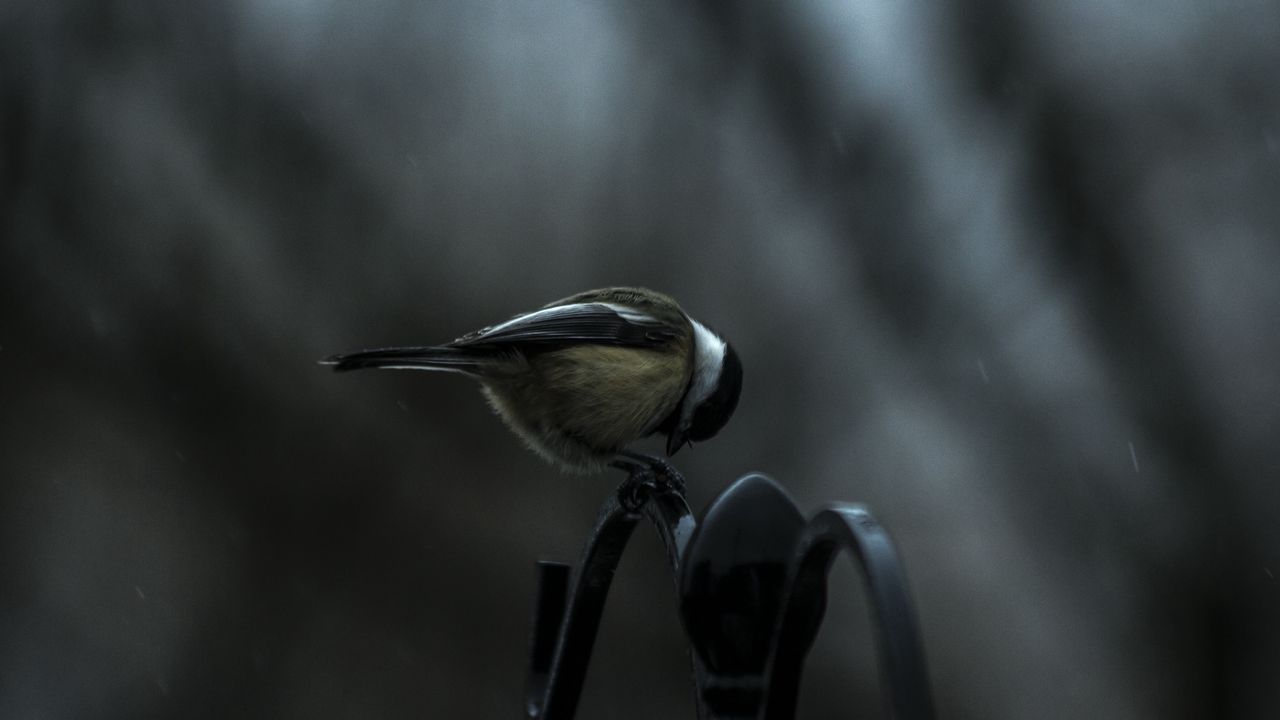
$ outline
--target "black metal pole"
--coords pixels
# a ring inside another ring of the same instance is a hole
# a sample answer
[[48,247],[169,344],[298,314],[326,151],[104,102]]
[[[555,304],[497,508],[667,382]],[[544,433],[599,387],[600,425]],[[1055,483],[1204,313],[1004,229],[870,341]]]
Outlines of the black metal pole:
[[[640,514],[625,510],[612,494],[602,508],[574,577],[568,606],[562,618],[554,618],[539,611],[534,634],[534,647],[545,646],[549,636],[556,637],[554,654],[549,658],[550,664],[540,667],[531,664],[526,696],[526,717],[550,720],[566,720],[573,717],[580,699],[581,689],[608,593],[618,563]],[[563,594],[569,582],[567,576],[560,580],[560,573],[550,574],[544,565],[542,570],[541,599]]]
[[[643,488],[642,506],[633,511],[625,507],[613,493],[603,505],[584,549],[583,556],[571,581],[567,566],[557,563],[540,563],[539,589],[529,669],[526,684],[526,719],[567,720],[575,715],[609,589],[619,561],[637,522],[643,514],[651,520],[664,545],[674,578],[680,578],[680,562],[696,524],[682,495],[669,487],[661,486],[655,489]],[[703,671],[698,659],[691,654],[695,681],[699,680]],[[699,718],[708,717],[700,699],[696,699]]]

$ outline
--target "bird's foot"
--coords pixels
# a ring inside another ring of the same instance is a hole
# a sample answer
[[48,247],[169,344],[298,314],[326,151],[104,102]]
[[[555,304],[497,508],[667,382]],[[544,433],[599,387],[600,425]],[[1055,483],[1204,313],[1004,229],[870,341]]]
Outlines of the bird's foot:
[[623,488],[635,481],[638,476],[643,477],[645,486],[649,492],[657,491],[674,493],[683,498],[685,493],[685,479],[677,469],[665,459],[631,451],[623,451],[611,465],[627,471],[633,476],[623,483]]
[[616,460],[610,463],[611,466],[628,472],[628,477],[617,489],[617,498],[622,507],[629,512],[638,512],[648,501],[652,494],[659,489],[658,476],[649,466],[643,465],[623,460]]

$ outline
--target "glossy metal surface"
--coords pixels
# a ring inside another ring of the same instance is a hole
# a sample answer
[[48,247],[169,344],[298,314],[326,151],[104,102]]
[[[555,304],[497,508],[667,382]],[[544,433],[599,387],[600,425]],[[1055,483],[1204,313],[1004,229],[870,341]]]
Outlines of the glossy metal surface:
[[755,473],[732,483],[709,505],[700,522],[695,522],[679,490],[669,486],[628,486],[606,499],[575,574],[560,563],[542,563],[527,684],[525,718],[568,719],[575,713],[612,577],[639,517],[647,515],[664,544],[680,598],[681,619],[689,639],[698,718],[793,719],[804,661],[819,629],[827,600],[827,576],[838,553],[848,549],[868,589],[890,717],[902,719],[929,720],[934,716],[923,651],[903,568],[890,537],[864,506],[839,504],[818,513],[808,524],[777,482]]

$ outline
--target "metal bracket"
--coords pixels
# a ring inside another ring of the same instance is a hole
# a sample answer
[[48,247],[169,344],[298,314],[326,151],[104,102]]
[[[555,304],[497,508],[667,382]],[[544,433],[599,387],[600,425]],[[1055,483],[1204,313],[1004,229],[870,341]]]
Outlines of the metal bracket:
[[753,473],[733,482],[709,505],[700,522],[695,522],[681,493],[669,486],[647,486],[624,506],[614,493],[604,503],[572,579],[567,564],[540,562],[539,588],[526,690],[526,719],[565,720],[574,716],[612,577],[640,515],[647,516],[662,539],[680,598],[681,619],[689,639],[698,718],[793,719],[803,664],[819,629],[827,600],[827,577],[839,551],[849,549],[869,591],[889,715],[897,719],[932,720],[934,713],[923,651],[902,565],[887,533],[864,506],[839,504],[822,511],[807,523],[785,492],[771,478]]
[[[696,523],[683,496],[671,486],[643,487],[638,511],[625,509],[615,492],[605,501],[586,543],[576,576],[571,579],[568,565],[540,561],[538,589],[530,662],[527,675],[525,717],[530,719],[553,720],[572,718],[576,711],[607,595],[618,563],[641,513],[648,517],[662,540],[674,579],[679,577],[681,560]],[[696,657],[692,657],[695,678],[701,677],[703,670]],[[699,700],[699,718],[711,717],[705,714]]]

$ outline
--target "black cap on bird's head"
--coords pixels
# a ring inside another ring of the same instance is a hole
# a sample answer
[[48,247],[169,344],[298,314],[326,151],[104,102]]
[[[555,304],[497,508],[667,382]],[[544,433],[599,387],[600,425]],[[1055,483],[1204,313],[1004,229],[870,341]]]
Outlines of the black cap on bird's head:
[[737,407],[742,386],[743,368],[737,353],[727,342],[720,341],[714,368],[708,372],[702,368],[697,369],[679,420],[669,432],[667,446],[667,455],[673,455],[684,445],[694,441],[702,441],[713,437],[727,424]]

